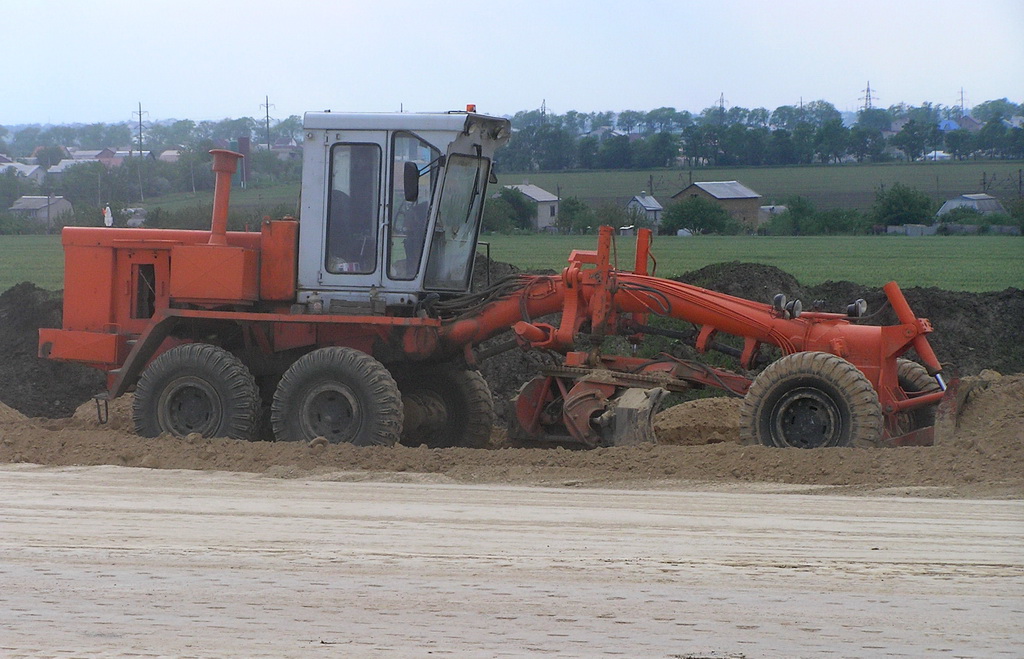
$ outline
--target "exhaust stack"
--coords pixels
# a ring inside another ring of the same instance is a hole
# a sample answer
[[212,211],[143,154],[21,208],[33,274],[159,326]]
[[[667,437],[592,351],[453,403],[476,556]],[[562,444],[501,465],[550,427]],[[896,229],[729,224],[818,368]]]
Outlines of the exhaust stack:
[[238,160],[244,156],[239,153],[224,149],[214,149],[209,152],[213,155],[212,171],[216,172],[215,190],[211,226],[211,233],[208,243],[210,245],[226,245],[226,233],[231,187],[231,178],[236,171]]

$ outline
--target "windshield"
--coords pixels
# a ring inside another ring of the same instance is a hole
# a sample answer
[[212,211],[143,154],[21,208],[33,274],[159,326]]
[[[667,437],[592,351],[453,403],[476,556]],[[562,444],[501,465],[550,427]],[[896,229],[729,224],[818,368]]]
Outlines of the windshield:
[[435,228],[432,236],[425,282],[427,288],[454,290],[464,290],[468,287],[475,250],[484,193],[489,167],[489,159],[454,153],[448,160]]

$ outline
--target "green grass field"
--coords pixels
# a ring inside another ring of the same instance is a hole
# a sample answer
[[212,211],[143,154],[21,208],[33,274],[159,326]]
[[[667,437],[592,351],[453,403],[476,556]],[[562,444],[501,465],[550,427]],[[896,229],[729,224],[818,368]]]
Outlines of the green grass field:
[[[660,236],[654,239],[653,248],[659,276],[673,276],[717,262],[742,261],[769,264],[788,272],[807,285],[843,280],[876,286],[895,280],[905,287],[916,286],[979,292],[1024,287],[1024,239],[1012,237],[931,237],[915,238],[903,236],[777,237],[705,236],[687,238]],[[596,249],[596,236],[511,236],[493,235],[482,238],[491,243],[492,258],[528,269],[562,269],[572,248]],[[634,237],[618,237],[616,241],[619,266],[628,270],[633,262]]]
[[[911,238],[903,236],[783,237],[746,237],[702,236],[693,238],[655,237],[653,250],[658,262],[657,275],[672,276],[716,262],[743,261],[770,264],[794,275],[802,284],[812,285],[831,280],[847,280],[877,287],[893,279],[905,287],[921,286],[974,292],[1002,290],[1008,287],[1024,288],[1024,239],[1009,237],[938,237]],[[0,236],[0,292],[22,281],[30,281],[43,288],[54,290],[63,288],[63,262],[59,236]],[[596,236],[531,235],[527,236],[489,235],[481,239],[490,243],[492,259],[515,264],[522,269],[562,269],[572,249],[596,249]],[[616,241],[616,254],[621,268],[632,268],[634,239],[620,236]]]
[[499,175],[500,185],[519,184],[528,181],[564,198],[576,196],[593,206],[606,203],[621,205],[642,191],[652,192],[663,204],[693,181],[737,180],[762,195],[764,204],[783,203],[789,196],[805,196],[821,210],[836,208],[868,210],[874,201],[877,188],[881,185],[889,186],[898,182],[926,193],[938,204],[961,194],[983,192],[983,184],[989,193],[1001,198],[1012,198],[1018,195],[1024,163],[1009,161],[984,161],[980,162],[942,162],[874,164],[849,164],[830,166],[807,166],[678,170],[566,172],[562,173],[511,173]]
[[[983,186],[990,193],[1005,200],[1017,197],[1024,172],[1024,163],[1012,161],[982,161],[978,162],[943,162],[871,164],[848,164],[833,166],[809,166],[672,170],[506,173],[498,176],[500,185],[518,184],[528,181],[565,198],[576,196],[595,207],[602,204],[622,205],[641,191],[652,191],[663,204],[692,181],[738,180],[762,195],[764,204],[781,203],[791,196],[800,195],[808,198],[820,209],[844,208],[865,211],[871,207],[879,185],[890,186],[897,182],[916,188],[931,196],[936,205],[961,194],[983,191]],[[232,193],[232,211],[239,213],[260,215],[279,207],[297,212],[300,184],[292,183],[258,188],[234,189]],[[193,206],[212,204],[212,192],[196,194],[176,193],[149,200],[144,206],[176,211]]]

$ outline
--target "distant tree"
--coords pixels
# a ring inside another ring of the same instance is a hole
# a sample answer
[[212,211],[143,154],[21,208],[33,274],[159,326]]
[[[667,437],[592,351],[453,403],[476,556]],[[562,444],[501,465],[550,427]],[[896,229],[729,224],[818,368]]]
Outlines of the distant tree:
[[278,122],[273,126],[273,130],[279,138],[290,140],[294,140],[300,144],[303,128],[303,122],[302,117],[295,115],[290,116]]
[[1024,114],[1024,109],[1017,105],[1011,102],[1006,98],[986,101],[973,107],[971,111],[971,116],[983,124],[1004,119],[1008,119],[1018,114]]
[[585,114],[572,110],[564,115],[563,127],[574,135],[580,135],[585,132],[589,117]]
[[1024,128],[1013,128],[1008,131],[1004,141],[1006,146],[1004,152],[1007,157],[1015,159],[1024,159]]
[[737,106],[734,106],[729,108],[726,114],[726,119],[725,123],[728,125],[740,125],[745,126],[748,124],[749,110],[745,108]]
[[814,152],[815,127],[811,124],[806,122],[797,123],[792,135],[793,145],[797,163],[802,164],[809,164],[813,162]]
[[847,149],[849,142],[849,132],[843,124],[841,119],[829,119],[817,129],[815,136],[815,149],[822,162],[840,162]]
[[768,230],[771,235],[810,235],[814,233],[814,218],[816,211],[814,206],[806,197],[796,196],[788,198],[785,202],[786,210],[776,215],[771,219]]
[[858,112],[858,118],[857,125],[863,129],[869,131],[885,131],[890,129],[893,119],[890,112],[881,108],[868,108]]
[[920,106],[916,107],[912,106],[907,109],[907,118],[925,125],[937,125],[941,118],[941,106],[934,105],[929,102],[925,102]]
[[624,110],[618,114],[616,121],[616,126],[628,134],[634,132],[634,129],[644,121],[646,115],[642,112],[631,110]]
[[708,233],[733,234],[739,230],[739,225],[732,217],[720,204],[701,197],[692,197],[670,204],[663,212],[661,222],[661,233],[675,234],[681,229],[686,229],[695,235]]
[[770,125],[778,129],[784,129],[790,131],[794,130],[798,124],[806,120],[806,115],[801,109],[794,106],[786,105],[777,107],[771,115]]
[[876,191],[876,199],[871,211],[872,223],[880,225],[925,224],[931,224],[934,220],[934,204],[926,194],[914,188],[899,183],[895,183],[887,189],[883,186]]
[[488,232],[494,232],[504,234],[512,233],[516,227],[513,218],[513,210],[509,204],[499,196],[486,201],[483,212],[482,229]]
[[587,136],[579,139],[577,146],[577,162],[579,167],[583,169],[596,169],[599,163],[598,156],[600,145],[598,138],[591,136]]
[[975,142],[974,137],[968,130],[961,129],[946,132],[944,136],[945,144],[945,149],[950,153],[952,157],[958,160],[962,160],[973,151]]
[[511,210],[511,220],[515,228],[527,230],[533,230],[533,219],[537,216],[538,210],[538,205],[517,188],[503,187],[498,194],[499,198],[506,202]]
[[658,132],[639,140],[632,145],[633,157],[633,166],[646,169],[668,167],[674,165],[679,153],[678,141],[673,134],[666,132]]
[[604,169],[624,169],[632,167],[632,146],[628,137],[624,136],[614,136],[608,138],[602,142],[599,150],[598,157],[599,166]]
[[564,233],[582,234],[591,232],[598,226],[596,216],[593,210],[577,197],[570,197],[561,200],[555,226]]
[[36,153],[37,164],[43,167],[48,168],[58,163],[66,157],[67,153],[64,148],[57,146],[48,146],[40,148]]
[[669,132],[675,130],[682,122],[679,114],[674,107],[660,107],[647,112],[644,120],[650,132]]
[[767,128],[770,122],[771,114],[766,108],[759,107],[751,110],[750,111],[747,116],[747,125],[752,127]]
[[833,120],[841,120],[841,115],[834,105],[824,100],[817,100],[805,104],[803,108],[803,119],[818,129]]
[[0,212],[4,212],[11,207],[18,198],[24,195],[32,193],[35,186],[28,180],[18,175],[17,170],[0,164]]
[[539,169],[549,171],[563,170],[574,166],[573,158],[575,153],[575,136],[563,128],[552,124],[537,127],[535,134],[535,157]]
[[1005,146],[1004,142],[1007,135],[1008,130],[1002,120],[994,119],[987,122],[977,134],[977,145],[979,149],[986,151],[989,156],[1002,155]]
[[770,165],[788,165],[797,163],[797,158],[791,132],[784,129],[777,129],[772,131],[768,139],[766,158],[766,163]]
[[594,112],[589,114],[591,131],[601,127],[612,127],[615,122],[615,112],[605,111],[607,112]]
[[891,138],[891,143],[902,151],[906,156],[908,161],[914,161],[922,156],[929,140],[930,127],[926,125],[910,119],[897,134]]

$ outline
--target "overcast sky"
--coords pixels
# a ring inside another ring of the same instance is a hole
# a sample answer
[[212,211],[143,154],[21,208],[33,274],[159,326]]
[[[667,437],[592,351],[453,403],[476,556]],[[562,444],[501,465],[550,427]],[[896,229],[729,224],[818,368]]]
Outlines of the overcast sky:
[[0,66],[0,124],[131,121],[140,101],[147,120],[263,117],[264,96],[270,96],[271,118],[280,119],[309,110],[358,111],[421,111],[457,109],[474,102],[480,111],[498,115],[545,106],[552,112],[646,110],[667,105],[696,113],[724,98],[727,106],[768,107],[824,99],[843,111],[859,108],[868,80],[877,105],[934,103],[957,105],[962,87],[968,107],[997,97],[1024,102],[1024,0],[699,0],[516,0],[512,1],[384,0],[0,0],[6,47]]

